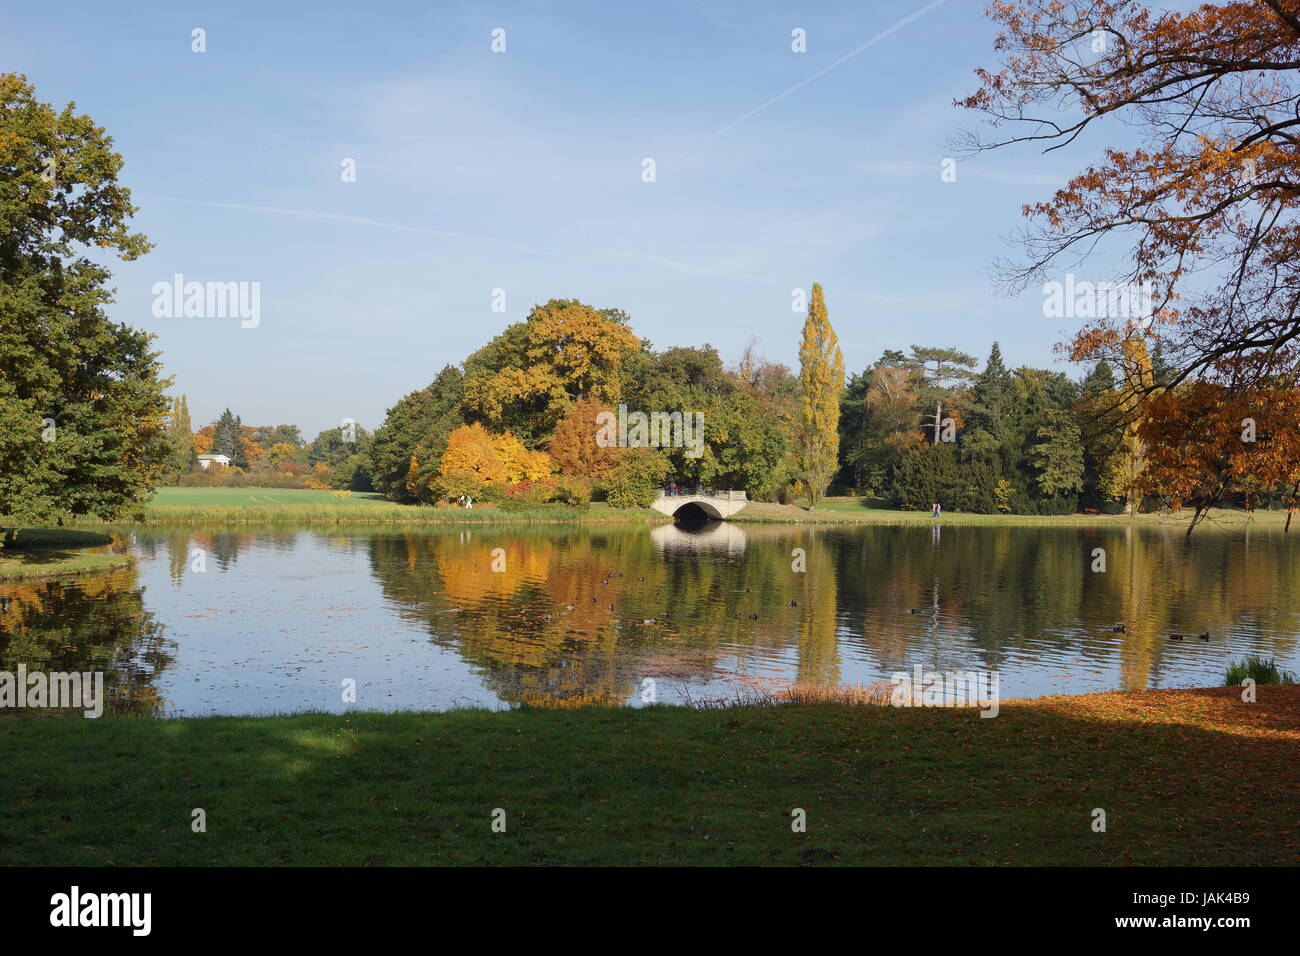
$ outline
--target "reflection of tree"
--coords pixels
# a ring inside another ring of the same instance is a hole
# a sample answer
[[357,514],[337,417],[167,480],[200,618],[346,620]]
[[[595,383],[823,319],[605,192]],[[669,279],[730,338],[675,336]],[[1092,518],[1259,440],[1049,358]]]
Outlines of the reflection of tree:
[[801,538],[799,546],[805,548],[807,565],[804,577],[798,622],[799,657],[798,678],[799,683],[838,684],[840,679],[838,636],[838,605],[837,568],[831,544],[825,536],[814,534]]
[[[502,529],[369,535],[371,565],[387,597],[430,631],[432,641],[462,656],[502,700],[550,704],[627,700],[643,677],[673,673],[688,680],[717,678],[720,664],[778,660],[796,647],[798,681],[825,684],[842,680],[840,635],[871,629],[866,642],[885,674],[921,660],[941,669],[970,666],[997,667],[1010,656],[1032,660],[1067,646],[1086,662],[1113,667],[1118,649],[1124,687],[1142,687],[1158,677],[1168,631],[1222,631],[1248,617],[1281,636],[1295,630],[1275,597],[1300,569],[1280,535],[1255,535],[1243,556],[1241,539],[1209,533],[1186,549],[1176,532],[1117,526],[1090,528],[948,526],[937,541],[929,527],[803,528],[749,526],[743,555],[657,548],[648,533],[625,529]],[[1107,549],[1108,572],[1090,572],[1095,547]],[[807,571],[791,569],[791,548],[805,548]],[[504,552],[506,572],[493,572],[494,549]],[[1131,624],[1126,636],[1108,630],[1117,621]]]
[[[429,626],[434,642],[454,649],[483,674],[485,682],[505,701],[625,700],[636,690],[647,658],[689,657],[693,671],[707,676],[716,661],[717,647],[785,647],[804,609],[788,607],[798,590],[789,566],[789,550],[766,549],[739,562],[686,552],[661,554],[647,533],[616,530],[486,531],[373,536],[370,540],[372,566],[387,596]],[[810,638],[810,653],[824,657],[828,633],[833,641],[834,589],[830,589],[831,608]],[[504,549],[506,572],[492,571],[495,548]]]
[[74,672],[105,671],[106,712],[153,715],[162,705],[155,685],[159,676],[173,661],[171,644],[163,635],[163,627],[144,606],[143,589],[137,585],[136,569],[126,568],[103,575],[83,576],[67,584],[59,580],[45,580],[0,586],[0,669],[14,673],[21,662],[29,670]]
[[[1253,534],[1248,544],[1236,535],[1211,533],[1187,545],[1176,528],[1136,527],[1117,521],[1115,526],[1083,529],[1043,527],[947,527],[936,550],[928,529],[895,526],[846,533],[849,545],[840,552],[840,602],[863,607],[892,625],[871,636],[885,673],[902,668],[909,658],[908,649],[924,640],[926,652],[953,648],[952,637],[965,637],[974,646],[953,660],[932,659],[933,666],[965,665],[971,652],[992,669],[1012,651],[1031,659],[1045,645],[1077,640],[1079,657],[1099,665],[1112,663],[1118,643],[1123,688],[1143,688],[1159,675],[1168,633],[1213,631],[1217,636],[1242,623],[1276,636],[1275,654],[1295,649],[1295,626],[1285,602],[1277,600],[1300,578],[1300,560],[1279,533]],[[1093,549],[1106,549],[1107,572],[1092,572]],[[1128,624],[1127,634],[1113,634],[1109,625]]]

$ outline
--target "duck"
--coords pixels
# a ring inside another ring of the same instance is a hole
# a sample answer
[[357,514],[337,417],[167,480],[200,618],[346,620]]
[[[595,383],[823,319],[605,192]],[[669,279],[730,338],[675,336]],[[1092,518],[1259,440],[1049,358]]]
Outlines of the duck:
[[612,611],[615,609],[613,604],[610,604],[606,606],[608,610]]
[[1185,636],[1179,633],[1174,633],[1169,635],[1169,639],[1173,641],[1182,641]]
[[749,615],[749,619],[753,620],[757,620],[759,618],[758,617],[757,613],[753,613]]
[[1199,633],[1198,638],[1203,641],[1210,641],[1210,634],[1207,632],[1204,633],[1200,634]]
[[790,606],[793,607],[797,607],[799,603],[795,600],[791,600],[790,602]]
[[1122,633],[1126,633],[1127,629],[1126,625],[1122,624],[1116,624],[1109,629],[1113,632]]
[[653,625],[657,623],[657,619],[652,617],[653,618],[645,619],[642,622],[643,625]]
[[575,605],[570,604],[564,606],[564,611],[572,611],[576,609]]
[[917,609],[908,609],[905,613],[912,614],[917,614],[922,613]]
[[636,579],[640,582],[644,582],[645,580],[644,576],[640,576]]

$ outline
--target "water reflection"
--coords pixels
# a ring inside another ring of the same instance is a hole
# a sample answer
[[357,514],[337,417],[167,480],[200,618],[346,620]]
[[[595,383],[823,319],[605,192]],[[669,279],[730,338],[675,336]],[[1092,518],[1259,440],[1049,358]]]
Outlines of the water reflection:
[[127,568],[105,574],[66,580],[46,579],[0,586],[0,671],[16,674],[21,663],[30,672],[105,672],[106,713],[154,714],[163,706],[156,686],[159,678],[173,662],[172,648],[154,614],[145,608],[144,589],[138,585],[135,569]]
[[[11,671],[20,662],[67,670],[105,666],[121,707],[141,712],[205,713],[446,707],[456,705],[639,703],[648,678],[655,680],[659,699],[672,702],[684,688],[694,696],[729,696],[744,688],[777,689],[788,683],[870,683],[917,664],[936,669],[998,669],[1005,697],[1126,688],[1217,685],[1231,657],[1260,652],[1295,670],[1300,622],[1290,600],[1299,569],[1291,540],[1274,531],[1205,534],[1188,544],[1175,529],[978,527],[814,528],[714,523],[697,531],[616,527],[445,530],[133,529],[129,535],[138,568],[75,581],[0,586],[0,666]],[[1169,643],[1170,632],[1212,634],[1207,642]],[[338,688],[348,678],[360,688],[356,705],[343,702]],[[1106,550],[1107,571],[1090,570],[1095,548]]]

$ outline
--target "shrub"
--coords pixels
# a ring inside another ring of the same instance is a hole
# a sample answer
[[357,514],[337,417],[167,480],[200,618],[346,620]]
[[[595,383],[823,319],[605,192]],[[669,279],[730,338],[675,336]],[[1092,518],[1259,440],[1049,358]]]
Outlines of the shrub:
[[637,507],[648,507],[656,497],[668,470],[669,462],[663,455],[651,449],[638,447],[626,449],[603,482],[608,502],[614,507],[622,508]]
[[592,483],[579,477],[562,475],[555,479],[556,496],[557,500],[567,505],[584,508],[590,505],[592,494]]
[[1247,678],[1254,680],[1257,685],[1270,684],[1293,684],[1297,682],[1296,675],[1292,672],[1279,670],[1274,659],[1265,660],[1262,656],[1250,655],[1240,660],[1232,662],[1225,676],[1225,686],[1239,686]]
[[507,486],[506,492],[507,504],[523,507],[547,503],[555,500],[560,496],[554,480],[543,480],[535,481],[526,479]]

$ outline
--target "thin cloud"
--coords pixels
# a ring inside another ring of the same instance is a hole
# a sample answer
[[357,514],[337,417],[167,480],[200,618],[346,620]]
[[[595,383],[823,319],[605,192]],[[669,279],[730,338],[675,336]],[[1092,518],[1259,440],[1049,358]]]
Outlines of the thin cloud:
[[693,152],[723,135],[755,115],[810,84],[914,21],[945,4],[948,0],[933,0],[933,2],[905,17],[861,45],[805,79],[707,136],[689,148],[687,152]]
[[524,245],[498,237],[479,235],[392,222],[365,217],[317,211],[251,204],[194,200],[157,194],[140,196],[140,198],[209,208],[226,209],[336,221],[451,239],[489,243],[513,250],[537,255],[554,256],[560,254],[552,250]]

